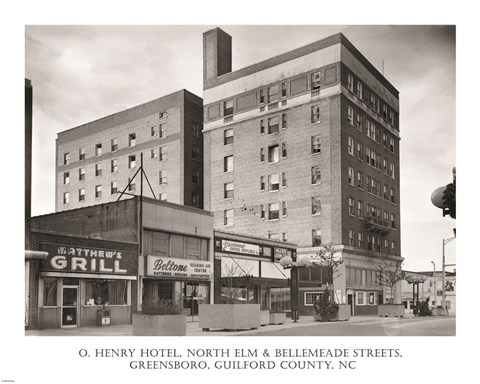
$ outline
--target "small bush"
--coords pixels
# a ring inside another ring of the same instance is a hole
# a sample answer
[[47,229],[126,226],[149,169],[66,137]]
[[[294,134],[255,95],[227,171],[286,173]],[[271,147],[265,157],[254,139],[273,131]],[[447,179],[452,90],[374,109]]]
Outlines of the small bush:
[[321,300],[316,301],[314,304],[314,309],[317,315],[320,315],[322,321],[328,321],[336,318],[339,308],[338,304],[330,300],[330,293],[328,289],[325,289],[324,293]]
[[429,305],[429,298],[426,299],[426,300],[419,303],[418,310],[418,316],[432,316],[433,313]]

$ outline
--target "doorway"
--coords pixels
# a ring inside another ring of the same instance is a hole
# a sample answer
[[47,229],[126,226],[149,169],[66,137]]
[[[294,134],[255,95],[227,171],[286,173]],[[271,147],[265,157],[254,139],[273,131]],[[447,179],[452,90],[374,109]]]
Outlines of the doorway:
[[347,296],[347,302],[350,307],[350,315],[353,316],[354,316],[354,294],[352,293],[348,293]]
[[78,286],[63,286],[62,290],[61,327],[77,327],[78,300]]

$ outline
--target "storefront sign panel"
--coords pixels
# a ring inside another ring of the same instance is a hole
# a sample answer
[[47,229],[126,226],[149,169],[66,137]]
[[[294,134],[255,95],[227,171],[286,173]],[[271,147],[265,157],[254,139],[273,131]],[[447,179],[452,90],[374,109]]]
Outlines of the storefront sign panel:
[[213,263],[205,260],[196,260],[162,257],[149,255],[147,258],[147,276],[151,276],[160,277],[181,279],[186,278],[206,280],[212,279],[213,275]]
[[226,252],[229,252],[245,254],[257,256],[261,255],[260,254],[260,246],[252,244],[237,242],[238,241],[222,240],[222,250]]
[[42,249],[49,253],[42,269],[46,271],[85,273],[96,273],[118,275],[132,275],[132,253],[125,251],[87,247],[52,244],[42,244]]

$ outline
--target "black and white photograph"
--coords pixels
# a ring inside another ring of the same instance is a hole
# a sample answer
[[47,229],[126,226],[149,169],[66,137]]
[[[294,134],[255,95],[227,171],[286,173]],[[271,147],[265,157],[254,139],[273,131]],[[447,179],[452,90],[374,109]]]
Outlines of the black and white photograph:
[[[456,159],[470,151],[458,145],[457,120],[460,100],[467,98],[458,82],[465,39],[455,19],[439,21],[355,22],[298,20],[230,22],[220,17],[175,22],[129,19],[128,15],[113,21],[29,17],[15,23],[24,50],[17,64],[24,87],[16,90],[22,100],[15,111],[24,112],[25,134],[17,139],[25,159],[15,166],[16,179],[25,181],[15,197],[25,214],[16,218],[25,231],[11,238],[18,273],[2,282],[2,299],[16,303],[2,317],[2,333],[18,346],[1,354],[10,367],[0,371],[1,382],[82,382],[108,378],[114,382],[180,380],[196,376],[199,382],[261,380],[321,379],[371,381],[373,369],[396,383],[411,379],[412,372],[423,380],[457,377],[453,370],[468,363],[454,350],[467,341],[469,328],[462,323],[476,306],[464,287],[474,276],[461,274],[457,296],[457,251],[460,268],[474,270],[471,251],[457,243],[456,202],[457,169],[465,179],[470,165]],[[472,225],[460,225],[460,240],[467,230]],[[28,361],[32,369],[19,368]]]

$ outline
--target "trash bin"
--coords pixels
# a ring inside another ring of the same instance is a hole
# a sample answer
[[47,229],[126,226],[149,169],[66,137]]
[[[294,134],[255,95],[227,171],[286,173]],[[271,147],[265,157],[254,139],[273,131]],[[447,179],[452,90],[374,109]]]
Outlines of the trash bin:
[[110,326],[111,322],[110,314],[110,310],[106,310],[102,309],[97,311],[97,326]]

